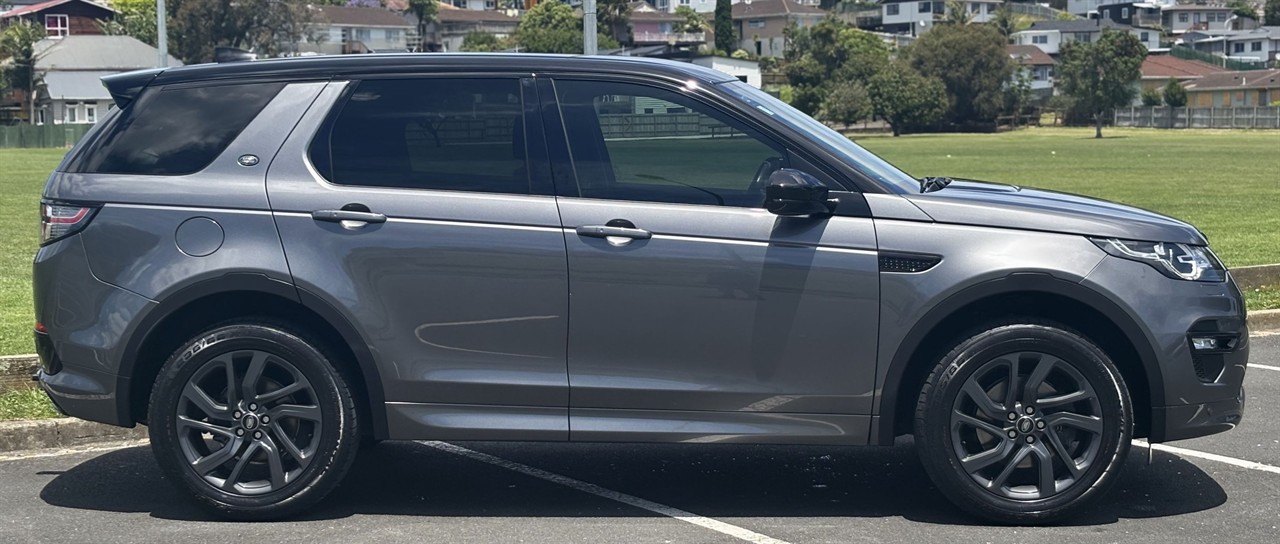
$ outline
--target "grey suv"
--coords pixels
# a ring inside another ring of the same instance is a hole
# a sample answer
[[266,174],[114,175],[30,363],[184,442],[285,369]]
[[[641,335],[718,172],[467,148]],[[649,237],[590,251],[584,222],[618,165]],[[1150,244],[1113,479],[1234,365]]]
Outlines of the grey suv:
[[120,426],[148,425],[155,456],[167,477],[228,518],[261,519],[297,514],[335,489],[363,442],[393,439],[886,445],[912,434],[922,463],[942,493],[972,514],[1000,522],[1037,523],[1061,519],[1094,502],[1112,485],[1135,436],[1161,442],[1226,431],[1241,421],[1248,338],[1241,295],[1200,232],[1188,224],[1131,207],[1014,186],[935,178],[916,180],[814,120],[733,77],[688,64],[623,58],[436,54],[277,60],[142,71],[103,78],[117,105],[53,172],[42,195],[43,242],[34,263],[36,331],[43,387],[66,414]]

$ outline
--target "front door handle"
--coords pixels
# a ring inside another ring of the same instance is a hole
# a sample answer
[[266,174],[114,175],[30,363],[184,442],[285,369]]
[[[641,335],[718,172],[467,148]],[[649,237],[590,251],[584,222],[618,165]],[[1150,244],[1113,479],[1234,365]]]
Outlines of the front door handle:
[[342,210],[318,210],[311,213],[313,220],[319,221],[340,223],[349,221],[353,222],[370,223],[386,223],[387,217],[383,214],[364,211]]
[[601,225],[585,225],[576,228],[576,233],[580,236],[598,238],[620,238],[636,240],[651,239],[652,233],[646,230],[632,227],[625,227]]

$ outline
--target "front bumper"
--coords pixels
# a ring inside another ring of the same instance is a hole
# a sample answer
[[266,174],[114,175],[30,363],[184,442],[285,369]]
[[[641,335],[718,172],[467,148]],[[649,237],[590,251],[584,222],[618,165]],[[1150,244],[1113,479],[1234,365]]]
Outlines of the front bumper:
[[[1109,256],[1083,281],[1085,285],[1108,296],[1123,308],[1142,329],[1144,338],[1131,340],[1148,342],[1155,363],[1145,365],[1149,405],[1135,407],[1139,412],[1149,409],[1148,441],[1155,443],[1198,437],[1230,430],[1240,423],[1244,412],[1243,384],[1249,355],[1249,341],[1243,297],[1231,277],[1220,283],[1174,280],[1166,277],[1147,265]],[[1236,338],[1230,349],[1203,351],[1193,350],[1191,338],[1205,336]]]

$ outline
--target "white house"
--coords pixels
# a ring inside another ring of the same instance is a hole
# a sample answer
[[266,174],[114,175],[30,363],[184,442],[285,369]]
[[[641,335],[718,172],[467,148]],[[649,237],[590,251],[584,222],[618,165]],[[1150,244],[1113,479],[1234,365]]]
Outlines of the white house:
[[[932,0],[883,0],[881,7],[882,25],[886,31],[916,35],[927,31],[939,20],[945,17],[947,6],[946,1]],[[973,22],[982,23],[989,22],[1002,3],[1001,0],[962,0],[962,4],[972,17]]]
[[1196,50],[1235,60],[1261,62],[1280,60],[1280,26],[1271,26],[1248,30],[1196,30],[1183,33],[1181,39],[1183,44]]
[[[663,12],[674,13],[677,8],[681,6],[689,7],[699,13],[711,13],[715,11],[716,4],[716,0],[643,0],[656,9]],[[818,7],[822,0],[794,0],[797,4],[814,7]],[[737,4],[742,2],[749,3],[755,0],[732,0],[730,4]],[[569,5],[577,7],[581,4],[581,0],[571,0]]]
[[1054,73],[1055,61],[1039,48],[1031,45],[1007,45],[1007,51],[1010,57],[1018,66],[1018,72],[1014,74],[1015,78],[1025,73],[1030,81],[1030,87],[1033,93],[1040,97],[1052,96],[1054,83]]
[[1160,33],[1155,30],[1122,25],[1110,20],[1092,19],[1088,20],[1056,21],[1038,21],[1026,30],[1015,33],[1011,36],[1015,45],[1033,45],[1050,55],[1058,55],[1064,44],[1074,42],[1093,42],[1099,39],[1103,30],[1126,31],[1137,37],[1147,50],[1158,49]]
[[460,9],[477,10],[475,11],[497,9],[498,5],[497,0],[439,0],[443,4],[449,4]]
[[[113,104],[113,100],[100,81],[102,77],[123,72],[155,67],[159,56],[157,49],[129,36],[83,35],[71,35],[66,37],[45,39],[35,44],[36,68],[43,81],[37,94],[36,124],[93,124],[104,115]],[[167,63],[171,67],[184,65],[178,58],[170,56]]]
[[327,54],[342,54],[380,52],[406,52],[408,35],[414,26],[405,17],[383,8],[369,7],[325,6],[314,6],[317,12],[311,27],[313,39],[298,46],[299,52]]
[[1179,4],[1162,8],[1162,26],[1173,35],[1181,34],[1193,30],[1212,30],[1253,28],[1257,26],[1257,22],[1252,19],[1235,17],[1232,8],[1222,4],[1213,5],[1205,4]]
[[758,61],[718,56],[699,56],[690,60],[694,64],[710,68],[737,78],[742,81],[757,88],[762,88],[762,78]]

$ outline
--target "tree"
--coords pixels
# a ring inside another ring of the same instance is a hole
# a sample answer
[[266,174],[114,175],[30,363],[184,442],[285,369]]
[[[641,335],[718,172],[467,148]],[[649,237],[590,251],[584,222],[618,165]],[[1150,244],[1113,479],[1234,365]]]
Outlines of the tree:
[[1253,19],[1257,19],[1258,15],[1254,5],[1248,0],[1228,0],[1225,6],[1232,8],[1234,16],[1243,17]]
[[246,2],[234,0],[168,0],[168,7],[172,14],[169,25],[170,52],[188,64],[212,61],[215,46],[228,46],[253,50],[261,56],[272,56],[282,52],[284,48],[301,40],[306,34],[314,12],[304,0],[293,0],[273,2]]
[[493,34],[479,30],[473,30],[465,36],[459,50],[466,52],[495,52],[509,49],[509,45]]
[[737,38],[735,34],[732,16],[732,9],[731,0],[716,0],[716,5],[714,19],[715,49],[727,52],[737,49]]
[[912,66],[923,75],[941,79],[950,98],[948,121],[957,125],[992,123],[1002,108],[1002,97],[1005,84],[1009,81],[1013,71],[1013,63],[1006,52],[1007,40],[993,25],[940,25],[919,37],[909,49],[907,55]]
[[891,63],[870,78],[867,87],[867,92],[873,111],[890,125],[894,137],[898,136],[906,129],[934,123],[942,117],[946,109],[947,99],[945,88],[941,80],[924,76],[904,62],[896,61]]
[[941,22],[950,24],[963,25],[970,24],[973,20],[973,16],[968,10],[966,4],[961,0],[947,0],[946,5],[946,12]]
[[857,29],[835,18],[828,18],[811,27],[805,28],[792,27],[787,29],[788,46],[786,50],[784,71],[795,90],[795,99],[792,105],[811,115],[816,114],[832,85],[849,82],[865,83],[875,73],[888,63],[889,51],[884,42],[873,34]]
[[1026,16],[1015,14],[1009,6],[1010,2],[1007,0],[997,10],[992,18],[991,23],[1007,40],[1011,40],[1011,34],[1024,30],[1030,26],[1030,22]]
[[830,92],[823,101],[819,112],[818,119],[827,123],[837,123],[847,126],[871,117],[872,111],[870,99],[865,86],[861,82],[849,81],[834,84]]
[[1138,39],[1128,32],[1104,30],[1101,37],[1096,43],[1072,42],[1063,46],[1058,71],[1058,81],[1061,92],[1071,97],[1076,105],[1093,118],[1096,129],[1095,138],[1102,138],[1102,127],[1104,116],[1108,111],[1131,103],[1135,92],[1133,84],[1140,76],[1140,68],[1147,51]]
[[[421,39],[425,39],[427,26],[436,20],[438,10],[438,6],[435,0],[408,0],[407,4],[408,12],[416,18],[417,22],[417,34]],[[424,50],[421,44],[419,50]]]
[[157,46],[156,4],[155,0],[113,0],[110,6],[118,12],[111,21],[100,21],[99,26],[103,33],[109,35],[127,35],[153,46]]
[[702,15],[692,8],[688,6],[681,5],[677,7],[674,13],[675,15],[683,18],[683,21],[675,24],[675,31],[680,32],[692,33],[699,32],[704,32],[710,29],[711,25]]
[[1264,8],[1264,24],[1268,26],[1280,26],[1280,0],[1266,0]]
[[[583,53],[583,30],[582,21],[567,4],[556,0],[544,0],[528,11],[521,20],[515,31],[515,40],[524,52],[547,53],[579,54]],[[619,47],[617,42],[608,36],[600,35],[598,40],[599,48],[604,49]]]
[[1156,107],[1163,105],[1163,98],[1161,90],[1156,88],[1150,88],[1142,91],[1140,95],[1140,99],[1143,106]]
[[1011,81],[1006,84],[1003,101],[1007,112],[1013,116],[1013,126],[1018,126],[1020,118],[1026,109],[1031,100],[1032,92],[1032,76],[1030,71],[1025,69],[1019,69],[1015,73]]
[[1166,105],[1170,107],[1185,107],[1187,104],[1187,94],[1185,88],[1174,79],[1171,78],[1163,89],[1163,100]]
[[7,58],[11,65],[6,71],[7,87],[23,91],[23,105],[28,114],[28,123],[35,124],[35,94],[41,79],[34,66],[38,59],[35,49],[35,44],[47,36],[46,30],[41,26],[23,21],[11,23],[0,32],[0,58]]
[[631,8],[629,0],[597,0],[597,15],[598,27],[615,41],[621,43],[630,42],[631,26],[630,20]]

